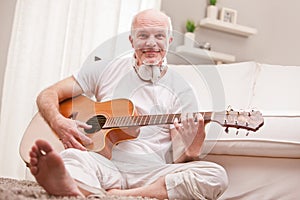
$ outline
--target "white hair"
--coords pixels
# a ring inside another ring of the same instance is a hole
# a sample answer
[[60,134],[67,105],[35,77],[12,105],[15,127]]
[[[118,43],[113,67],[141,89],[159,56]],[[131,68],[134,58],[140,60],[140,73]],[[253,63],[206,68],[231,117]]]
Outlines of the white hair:
[[[160,11],[158,12],[160,12],[164,15],[166,16],[168,23],[168,37],[172,37],[173,28],[172,25],[171,18],[164,13]],[[132,20],[131,25],[131,37],[134,37],[134,31],[133,33],[134,29],[134,24],[136,20],[136,17],[137,19],[139,13],[135,15]]]

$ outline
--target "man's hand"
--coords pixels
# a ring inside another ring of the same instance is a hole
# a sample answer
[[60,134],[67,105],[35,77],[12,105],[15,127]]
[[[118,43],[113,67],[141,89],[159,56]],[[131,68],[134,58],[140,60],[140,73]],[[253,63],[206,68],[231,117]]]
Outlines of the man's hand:
[[178,122],[178,119],[175,119],[174,123],[175,129],[176,127],[177,132],[175,136],[172,136],[173,144],[174,145],[175,144],[174,149],[177,154],[178,159],[177,162],[183,162],[200,159],[199,158],[199,157],[201,153],[201,148],[205,138],[205,128],[203,116],[199,113],[193,118],[192,114],[182,115],[181,119],[181,123]]
[[92,126],[82,122],[66,118],[61,115],[60,115],[56,117],[56,118],[51,124],[52,129],[54,130],[63,144],[65,148],[75,148],[81,150],[85,150],[87,149],[83,146],[86,146],[92,143],[92,140],[80,131],[79,128],[89,129],[93,127]]

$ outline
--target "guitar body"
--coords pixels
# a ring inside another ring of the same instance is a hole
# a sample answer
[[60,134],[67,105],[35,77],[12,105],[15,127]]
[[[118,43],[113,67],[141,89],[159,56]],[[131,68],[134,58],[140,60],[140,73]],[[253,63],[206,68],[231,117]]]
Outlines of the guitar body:
[[[130,100],[124,99],[118,99],[105,102],[95,102],[84,96],[78,96],[78,97],[66,100],[61,103],[59,108],[62,115],[68,118],[88,123],[97,123],[97,124],[93,126],[92,130],[88,130],[80,129],[80,131],[84,133],[93,140],[93,144],[86,146],[87,150],[97,152],[110,159],[111,155],[112,147],[118,143],[126,140],[135,139],[138,135],[131,135],[126,133],[126,128],[100,129],[98,122],[107,118],[115,116],[132,116],[134,113],[134,106]],[[29,163],[29,153],[36,140],[41,139],[48,141],[58,153],[64,149],[64,147],[54,131],[50,127],[46,121],[42,117],[38,112],[32,120],[26,130],[20,145],[20,154],[23,160],[27,163]]]

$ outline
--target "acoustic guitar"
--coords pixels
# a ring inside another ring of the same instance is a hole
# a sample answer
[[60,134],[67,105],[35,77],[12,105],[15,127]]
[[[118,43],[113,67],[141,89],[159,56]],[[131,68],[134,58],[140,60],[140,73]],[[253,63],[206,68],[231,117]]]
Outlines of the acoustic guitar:
[[[181,114],[171,114],[149,115],[138,116],[134,114],[135,110],[133,103],[127,99],[117,99],[105,102],[96,102],[84,96],[81,95],[67,100],[60,103],[59,109],[61,114],[66,117],[84,122],[93,126],[91,129],[82,129],[81,131],[91,138],[93,142],[90,146],[86,146],[87,150],[97,152],[110,159],[113,146],[120,142],[137,138],[139,136],[134,133],[130,133],[126,131],[126,127],[156,125],[169,124],[173,124],[176,117],[180,123]],[[257,131],[264,123],[262,115],[259,111],[241,111],[227,110],[220,112],[209,112],[201,113],[204,117],[205,124],[212,121],[218,123],[226,128],[231,127],[246,129],[250,131]],[[29,162],[29,151],[37,139],[42,139],[47,141],[53,146],[55,150],[60,151],[65,150],[63,145],[55,133],[38,112],[31,121],[25,132],[20,145],[20,154],[22,159],[28,164]],[[197,113],[193,113],[194,117]]]

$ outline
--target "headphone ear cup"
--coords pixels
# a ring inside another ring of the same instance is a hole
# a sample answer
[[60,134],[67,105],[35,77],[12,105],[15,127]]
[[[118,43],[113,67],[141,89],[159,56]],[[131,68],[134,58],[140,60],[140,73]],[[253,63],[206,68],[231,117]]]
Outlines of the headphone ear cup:
[[140,67],[136,69],[136,71],[141,80],[146,81],[151,81],[153,83],[157,82],[161,77],[161,73],[162,73],[159,66],[142,65]]
[[154,83],[158,81],[161,77],[161,73],[162,73],[159,67],[157,66],[152,66],[152,76],[151,81]]
[[137,72],[140,78],[145,81],[150,81],[152,78],[152,70],[150,66],[142,65],[137,68]]

